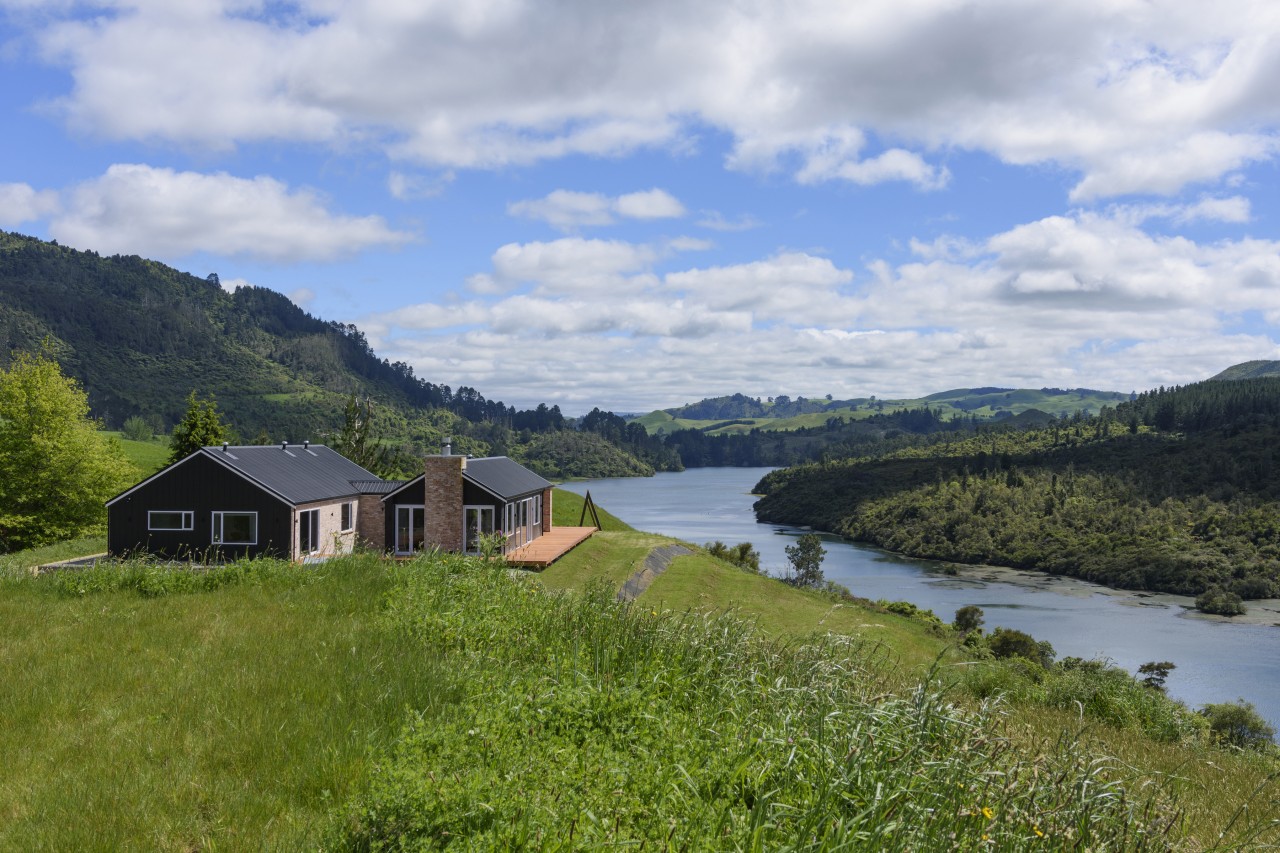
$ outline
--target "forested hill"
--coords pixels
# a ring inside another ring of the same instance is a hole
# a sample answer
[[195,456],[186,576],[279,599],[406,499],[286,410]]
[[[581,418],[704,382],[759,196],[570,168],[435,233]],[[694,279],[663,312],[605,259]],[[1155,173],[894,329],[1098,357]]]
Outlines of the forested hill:
[[1236,380],[1274,376],[1280,376],[1280,361],[1270,360],[1256,360],[1242,363],[1231,367],[1212,377],[1213,380]]
[[1216,588],[1244,599],[1280,596],[1280,376],[1231,382],[1207,381],[1180,388],[1156,389],[1093,416],[1080,416],[1028,431],[989,425],[969,434],[936,433],[865,450],[860,457],[794,467],[766,477],[757,488],[765,495],[756,505],[760,520],[812,525],[911,555],[962,562],[995,564],[1073,575],[1119,587],[1197,594]]
[[48,339],[65,372],[79,380],[87,391],[94,414],[114,428],[134,414],[151,420],[158,429],[170,427],[183,413],[188,392],[212,393],[246,439],[261,431],[288,438],[301,438],[340,420],[343,400],[350,394],[368,395],[395,409],[445,409],[474,422],[509,419],[513,412],[469,388],[452,389],[416,378],[408,365],[377,358],[357,327],[313,318],[277,292],[257,287],[240,287],[232,294],[221,287],[216,274],[201,278],[137,256],[103,256],[0,231],[0,364],[7,363],[9,351],[37,349]]

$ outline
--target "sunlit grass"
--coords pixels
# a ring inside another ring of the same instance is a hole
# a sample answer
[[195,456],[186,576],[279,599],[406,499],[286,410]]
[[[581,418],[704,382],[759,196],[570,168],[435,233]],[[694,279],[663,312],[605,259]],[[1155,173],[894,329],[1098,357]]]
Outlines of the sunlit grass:
[[384,565],[372,558],[353,558],[306,569],[284,566],[260,582],[228,586],[212,592],[144,598],[132,590],[69,597],[48,577],[0,586],[0,768],[0,849],[296,849],[313,843],[328,825],[331,810],[363,779],[370,752],[391,741],[409,709],[434,709],[449,692],[432,659],[406,649],[378,625],[387,584]]
[[101,535],[91,535],[9,554],[0,554],[0,580],[24,578],[30,574],[32,569],[44,565],[85,556],[104,553],[106,549],[106,537]]
[[167,463],[171,451],[167,437],[161,436],[144,441],[138,441],[125,438],[121,432],[107,432],[118,438],[126,456],[139,470],[142,477],[147,477],[159,470]]
[[[552,502],[553,512],[552,522],[554,527],[592,526],[593,522],[589,512],[584,518],[583,511],[585,496],[562,489],[554,489]],[[632,527],[600,507],[593,499],[601,525],[601,529],[608,531],[633,531]]]

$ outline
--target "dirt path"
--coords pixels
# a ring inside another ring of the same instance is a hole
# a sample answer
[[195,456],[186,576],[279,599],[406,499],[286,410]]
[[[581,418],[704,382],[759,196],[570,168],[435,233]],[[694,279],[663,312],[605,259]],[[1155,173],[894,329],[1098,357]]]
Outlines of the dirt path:
[[671,544],[654,548],[645,558],[641,568],[627,580],[617,594],[617,601],[631,601],[640,595],[652,582],[656,577],[666,571],[675,557],[691,554],[694,552],[683,545]]

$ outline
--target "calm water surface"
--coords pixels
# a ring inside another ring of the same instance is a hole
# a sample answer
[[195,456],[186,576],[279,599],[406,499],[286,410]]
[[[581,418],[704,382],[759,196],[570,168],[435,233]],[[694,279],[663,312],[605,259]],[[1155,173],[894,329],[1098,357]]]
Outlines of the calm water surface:
[[[1125,593],[1070,579],[989,567],[959,567],[959,576],[945,575],[941,564],[895,556],[879,550],[824,536],[827,553],[823,566],[825,576],[865,598],[909,601],[950,622],[957,608],[974,603],[984,609],[986,630],[999,626],[1021,630],[1052,643],[1059,657],[1105,658],[1131,671],[1147,661],[1168,660],[1177,664],[1167,684],[1170,694],[1194,707],[1213,702],[1245,698],[1274,724],[1280,724],[1280,627],[1231,623],[1189,614],[1190,598]],[[719,539],[729,544],[750,540],[760,552],[762,568],[779,575],[787,565],[784,549],[803,529],[755,522],[751,489],[770,468],[703,468],[645,478],[616,478],[569,483],[563,487],[580,494],[590,490],[595,503],[637,528],[700,544]]]

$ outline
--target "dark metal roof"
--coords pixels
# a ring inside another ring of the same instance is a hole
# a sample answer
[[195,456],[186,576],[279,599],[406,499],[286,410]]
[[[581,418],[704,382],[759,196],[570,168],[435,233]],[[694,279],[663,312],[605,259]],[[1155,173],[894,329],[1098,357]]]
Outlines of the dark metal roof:
[[289,445],[283,448],[279,445],[226,447],[216,446],[203,448],[199,452],[216,460],[294,505],[358,495],[362,491],[353,484],[377,481],[378,477],[325,445]]
[[551,486],[551,483],[510,458],[503,456],[474,459],[469,459],[463,472],[464,479],[474,483],[500,498],[509,500],[541,491]]
[[360,480],[356,481],[352,481],[352,485],[361,495],[385,495],[397,490],[402,486],[405,485],[405,481],[399,480]]

